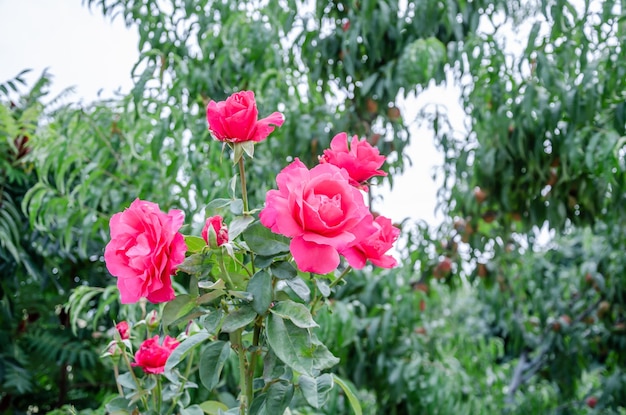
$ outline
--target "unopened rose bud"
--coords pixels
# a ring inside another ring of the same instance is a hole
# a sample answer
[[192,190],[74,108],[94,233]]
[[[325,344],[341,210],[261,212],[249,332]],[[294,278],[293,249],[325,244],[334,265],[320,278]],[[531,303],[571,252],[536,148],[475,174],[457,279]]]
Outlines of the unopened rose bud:
[[116,326],[117,333],[118,333],[122,341],[130,338],[130,328],[127,322],[126,321],[122,321],[116,324]]
[[189,337],[200,332],[202,329],[194,320],[190,320],[186,328],[185,333],[186,336]]
[[157,311],[155,310],[151,310],[147,315],[145,319],[146,324],[149,330],[154,330],[158,329],[160,322],[160,318]]

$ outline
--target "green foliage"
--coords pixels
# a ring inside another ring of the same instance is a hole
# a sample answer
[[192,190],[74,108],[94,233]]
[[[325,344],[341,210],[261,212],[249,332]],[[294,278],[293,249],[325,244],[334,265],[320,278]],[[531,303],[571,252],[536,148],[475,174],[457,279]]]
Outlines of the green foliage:
[[[592,413],[585,399],[597,397],[596,411],[624,413],[624,308],[626,304],[624,249],[625,141],[626,120],[623,4],[614,1],[573,3],[563,0],[530,3],[473,1],[317,1],[311,11],[301,2],[144,1],[86,0],[87,5],[114,19],[118,15],[139,32],[141,57],[133,71],[135,86],[128,96],[83,107],[44,100],[49,78],[45,73],[27,93],[22,93],[25,71],[0,86],[0,338],[10,340],[0,345],[0,410],[23,412],[35,400],[41,411],[71,401],[79,408],[109,402],[113,379],[95,359],[110,338],[105,331],[123,316],[145,325],[146,309],[117,307],[112,282],[100,258],[108,236],[108,219],[138,197],[186,211],[191,235],[207,215],[225,214],[233,238],[240,235],[269,273],[247,272],[217,265],[229,252],[205,253],[194,239],[196,252],[183,264],[179,298],[162,310],[166,332],[178,334],[191,316],[201,318],[202,336],[188,338],[168,367],[168,380],[185,373],[183,359],[206,353],[197,339],[207,335],[223,346],[230,338],[218,338],[219,331],[236,333],[265,313],[271,336],[266,339],[281,351],[264,360],[264,371],[289,378],[294,367],[309,371],[293,387],[282,381],[261,384],[266,390],[252,403],[256,413],[279,413],[287,403],[294,414],[350,414],[350,402],[360,401],[363,413]],[[438,230],[406,222],[407,242],[400,270],[380,273],[365,269],[331,297],[328,280],[301,275],[286,261],[287,243],[243,214],[232,180],[231,151],[210,139],[203,115],[208,100],[221,100],[235,90],[255,90],[261,115],[277,108],[287,116],[284,126],[255,151],[250,184],[250,201],[259,206],[276,173],[293,156],[310,165],[340,130],[365,136],[391,158],[392,173],[402,172],[409,124],[395,105],[397,98],[442,82],[448,76],[463,85],[462,100],[469,118],[467,134],[452,131],[440,112],[431,117],[444,157],[444,185],[439,194],[446,221]],[[232,356],[210,352],[199,375],[191,372],[191,380],[214,387],[212,393],[183,388],[190,412],[218,413],[220,402],[235,403],[238,363]],[[522,52],[510,54],[502,36],[526,25],[531,28]],[[232,297],[241,303],[234,315],[206,311]],[[319,294],[325,305],[309,317],[300,303]],[[539,243],[538,230],[544,225],[556,235],[547,246]],[[338,378],[316,372],[335,362],[339,357]],[[108,409],[127,410],[128,399],[111,402]],[[268,281],[280,280],[279,288],[270,293]],[[58,413],[84,413],[66,405]],[[195,277],[201,286],[186,290]],[[237,289],[225,290],[227,277]]]

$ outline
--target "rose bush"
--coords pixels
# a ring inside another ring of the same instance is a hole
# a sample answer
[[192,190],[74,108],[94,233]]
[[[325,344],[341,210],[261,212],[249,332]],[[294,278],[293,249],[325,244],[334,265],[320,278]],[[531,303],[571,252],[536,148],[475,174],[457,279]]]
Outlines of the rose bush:
[[259,215],[261,223],[276,233],[291,237],[290,250],[300,271],[326,274],[336,269],[340,261],[339,252],[356,243],[363,234],[363,227],[358,225],[367,222],[371,215],[359,191],[350,184],[350,178],[347,172],[331,164],[321,164],[309,170],[300,160],[296,159],[276,176],[278,190],[270,190],[267,194],[266,205]]
[[[210,102],[207,108],[208,127],[218,140],[226,142],[238,167],[242,199],[218,199],[209,203],[200,236],[179,234],[183,219],[182,212],[173,210],[166,215],[154,204],[136,199],[127,210],[111,218],[111,242],[106,246],[105,261],[110,272],[117,276],[122,303],[132,303],[143,297],[154,303],[168,302],[147,312],[145,302],[140,303],[142,318],[135,326],[132,342],[128,336],[128,326],[118,325],[119,336],[103,355],[113,357],[120,397],[110,403],[109,412],[193,413],[258,415],[283,414],[298,390],[308,405],[322,409],[334,384],[340,386],[358,414],[359,404],[351,388],[338,376],[323,372],[339,361],[315,335],[315,314],[352,267],[363,268],[368,261],[375,265],[390,268],[397,263],[387,252],[400,234],[389,219],[371,214],[361,191],[372,176],[385,174],[379,168],[385,160],[370,144],[354,137],[349,150],[346,133],[337,135],[319,164],[309,169],[297,158],[276,176],[277,189],[267,191],[265,206],[259,211],[248,208],[245,174],[245,154],[252,158],[255,145],[283,122],[280,112],[258,122],[253,92],[242,91],[219,103]],[[206,401],[199,405],[190,405],[189,389],[203,385],[212,397],[216,388],[224,382],[221,372],[225,367],[238,369],[238,396],[224,401]],[[186,274],[177,279],[179,295],[175,296],[170,277],[176,271]],[[159,375],[140,378],[132,370],[140,366],[146,374]],[[341,255],[347,259],[338,276],[332,274],[341,266]],[[145,339],[133,356],[132,350],[141,339]],[[223,215],[234,215],[227,226]],[[128,372],[119,374],[120,365],[126,365]],[[165,333],[162,344],[155,333]]]
[[184,213],[179,210],[172,210],[167,214],[161,211],[157,204],[137,199],[124,211],[113,215],[110,221],[111,240],[106,246],[104,256],[107,268],[112,275],[118,277],[117,284],[120,292],[121,302],[125,304],[137,302],[142,296],[154,303],[170,301],[175,297],[171,282],[171,275],[175,272],[175,268],[184,260],[187,248],[182,235],[178,232],[183,223]]
[[133,366],[141,367],[145,373],[152,374],[156,374],[163,373],[168,357],[171,355],[172,351],[178,347],[180,343],[175,339],[169,336],[165,336],[161,345],[159,337],[160,336],[156,335],[155,336],[144,341],[135,355],[135,362]]
[[232,95],[224,101],[218,102],[211,100],[207,107],[207,120],[209,125],[209,129],[218,140],[223,142],[234,143],[249,141],[259,142],[267,138],[270,133],[274,131],[275,126],[280,127],[284,121],[283,115],[279,112],[275,112],[265,118],[258,120],[258,111],[253,91],[242,91]]

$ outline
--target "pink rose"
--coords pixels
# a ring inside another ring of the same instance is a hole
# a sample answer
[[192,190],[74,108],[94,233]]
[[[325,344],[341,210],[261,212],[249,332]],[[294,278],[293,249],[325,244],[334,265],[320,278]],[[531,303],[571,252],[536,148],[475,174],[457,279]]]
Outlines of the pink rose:
[[359,190],[350,185],[350,179],[346,171],[331,164],[321,164],[309,170],[298,158],[279,173],[276,179],[279,190],[270,190],[266,197],[266,206],[260,213],[260,222],[275,233],[291,237],[290,250],[300,271],[324,274],[333,271],[339,264],[339,251],[345,249],[355,241],[359,230],[357,226],[370,214]]
[[227,226],[223,222],[223,218],[219,215],[215,215],[217,216],[212,216],[206,219],[206,221],[201,233],[204,240],[210,245],[209,236],[209,227],[212,227],[216,235],[217,246],[220,246],[229,241],[229,238]]
[[181,210],[172,210],[167,214],[161,211],[157,204],[137,199],[124,211],[113,215],[110,221],[111,240],[106,246],[104,255],[106,266],[110,273],[118,278],[117,283],[122,303],[126,304],[136,302],[143,297],[154,303],[165,302],[175,298],[170,276],[175,273],[175,267],[183,262],[187,248],[183,237],[178,231],[183,224],[184,214]]
[[265,139],[270,133],[274,131],[275,126],[280,127],[284,121],[283,113],[275,112],[265,119],[258,120],[258,112],[253,91],[242,91],[234,94],[227,98],[226,101],[216,102],[211,100],[207,107],[207,120],[209,125],[209,129],[218,140],[233,143],[249,141],[259,142]]
[[390,219],[379,215],[375,220],[362,224],[362,230],[367,234],[355,244],[341,251],[341,253],[352,267],[359,269],[363,268],[368,259],[374,265],[385,268],[392,268],[397,265],[397,261],[390,255],[385,255],[399,236],[400,230],[393,225]]
[[122,321],[118,323],[117,322],[116,327],[117,331],[121,339],[124,340],[129,339],[130,335],[130,329],[128,324],[126,321]]
[[352,185],[367,190],[367,186],[362,184],[374,176],[386,176],[385,172],[379,169],[385,161],[386,157],[380,154],[377,148],[373,147],[364,139],[360,141],[356,135],[352,137],[349,148],[348,143],[348,138],[346,133],[340,133],[333,138],[330,145],[330,149],[326,149],[320,159],[320,163],[329,163],[345,169],[350,176]]
[[159,336],[155,335],[154,337],[144,341],[135,355],[135,362],[131,365],[141,367],[145,373],[152,374],[156,374],[163,373],[166,362],[172,352],[180,343],[175,339],[169,336],[165,336],[162,344],[159,343]]

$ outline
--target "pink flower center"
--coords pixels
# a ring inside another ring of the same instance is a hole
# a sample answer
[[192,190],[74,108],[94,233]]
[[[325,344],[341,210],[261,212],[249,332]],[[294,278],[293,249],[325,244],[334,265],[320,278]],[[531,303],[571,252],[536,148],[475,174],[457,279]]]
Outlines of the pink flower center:
[[318,207],[318,212],[322,220],[329,226],[334,226],[338,224],[343,217],[343,212],[341,204],[341,195],[338,194],[331,197],[324,195],[317,195]]

